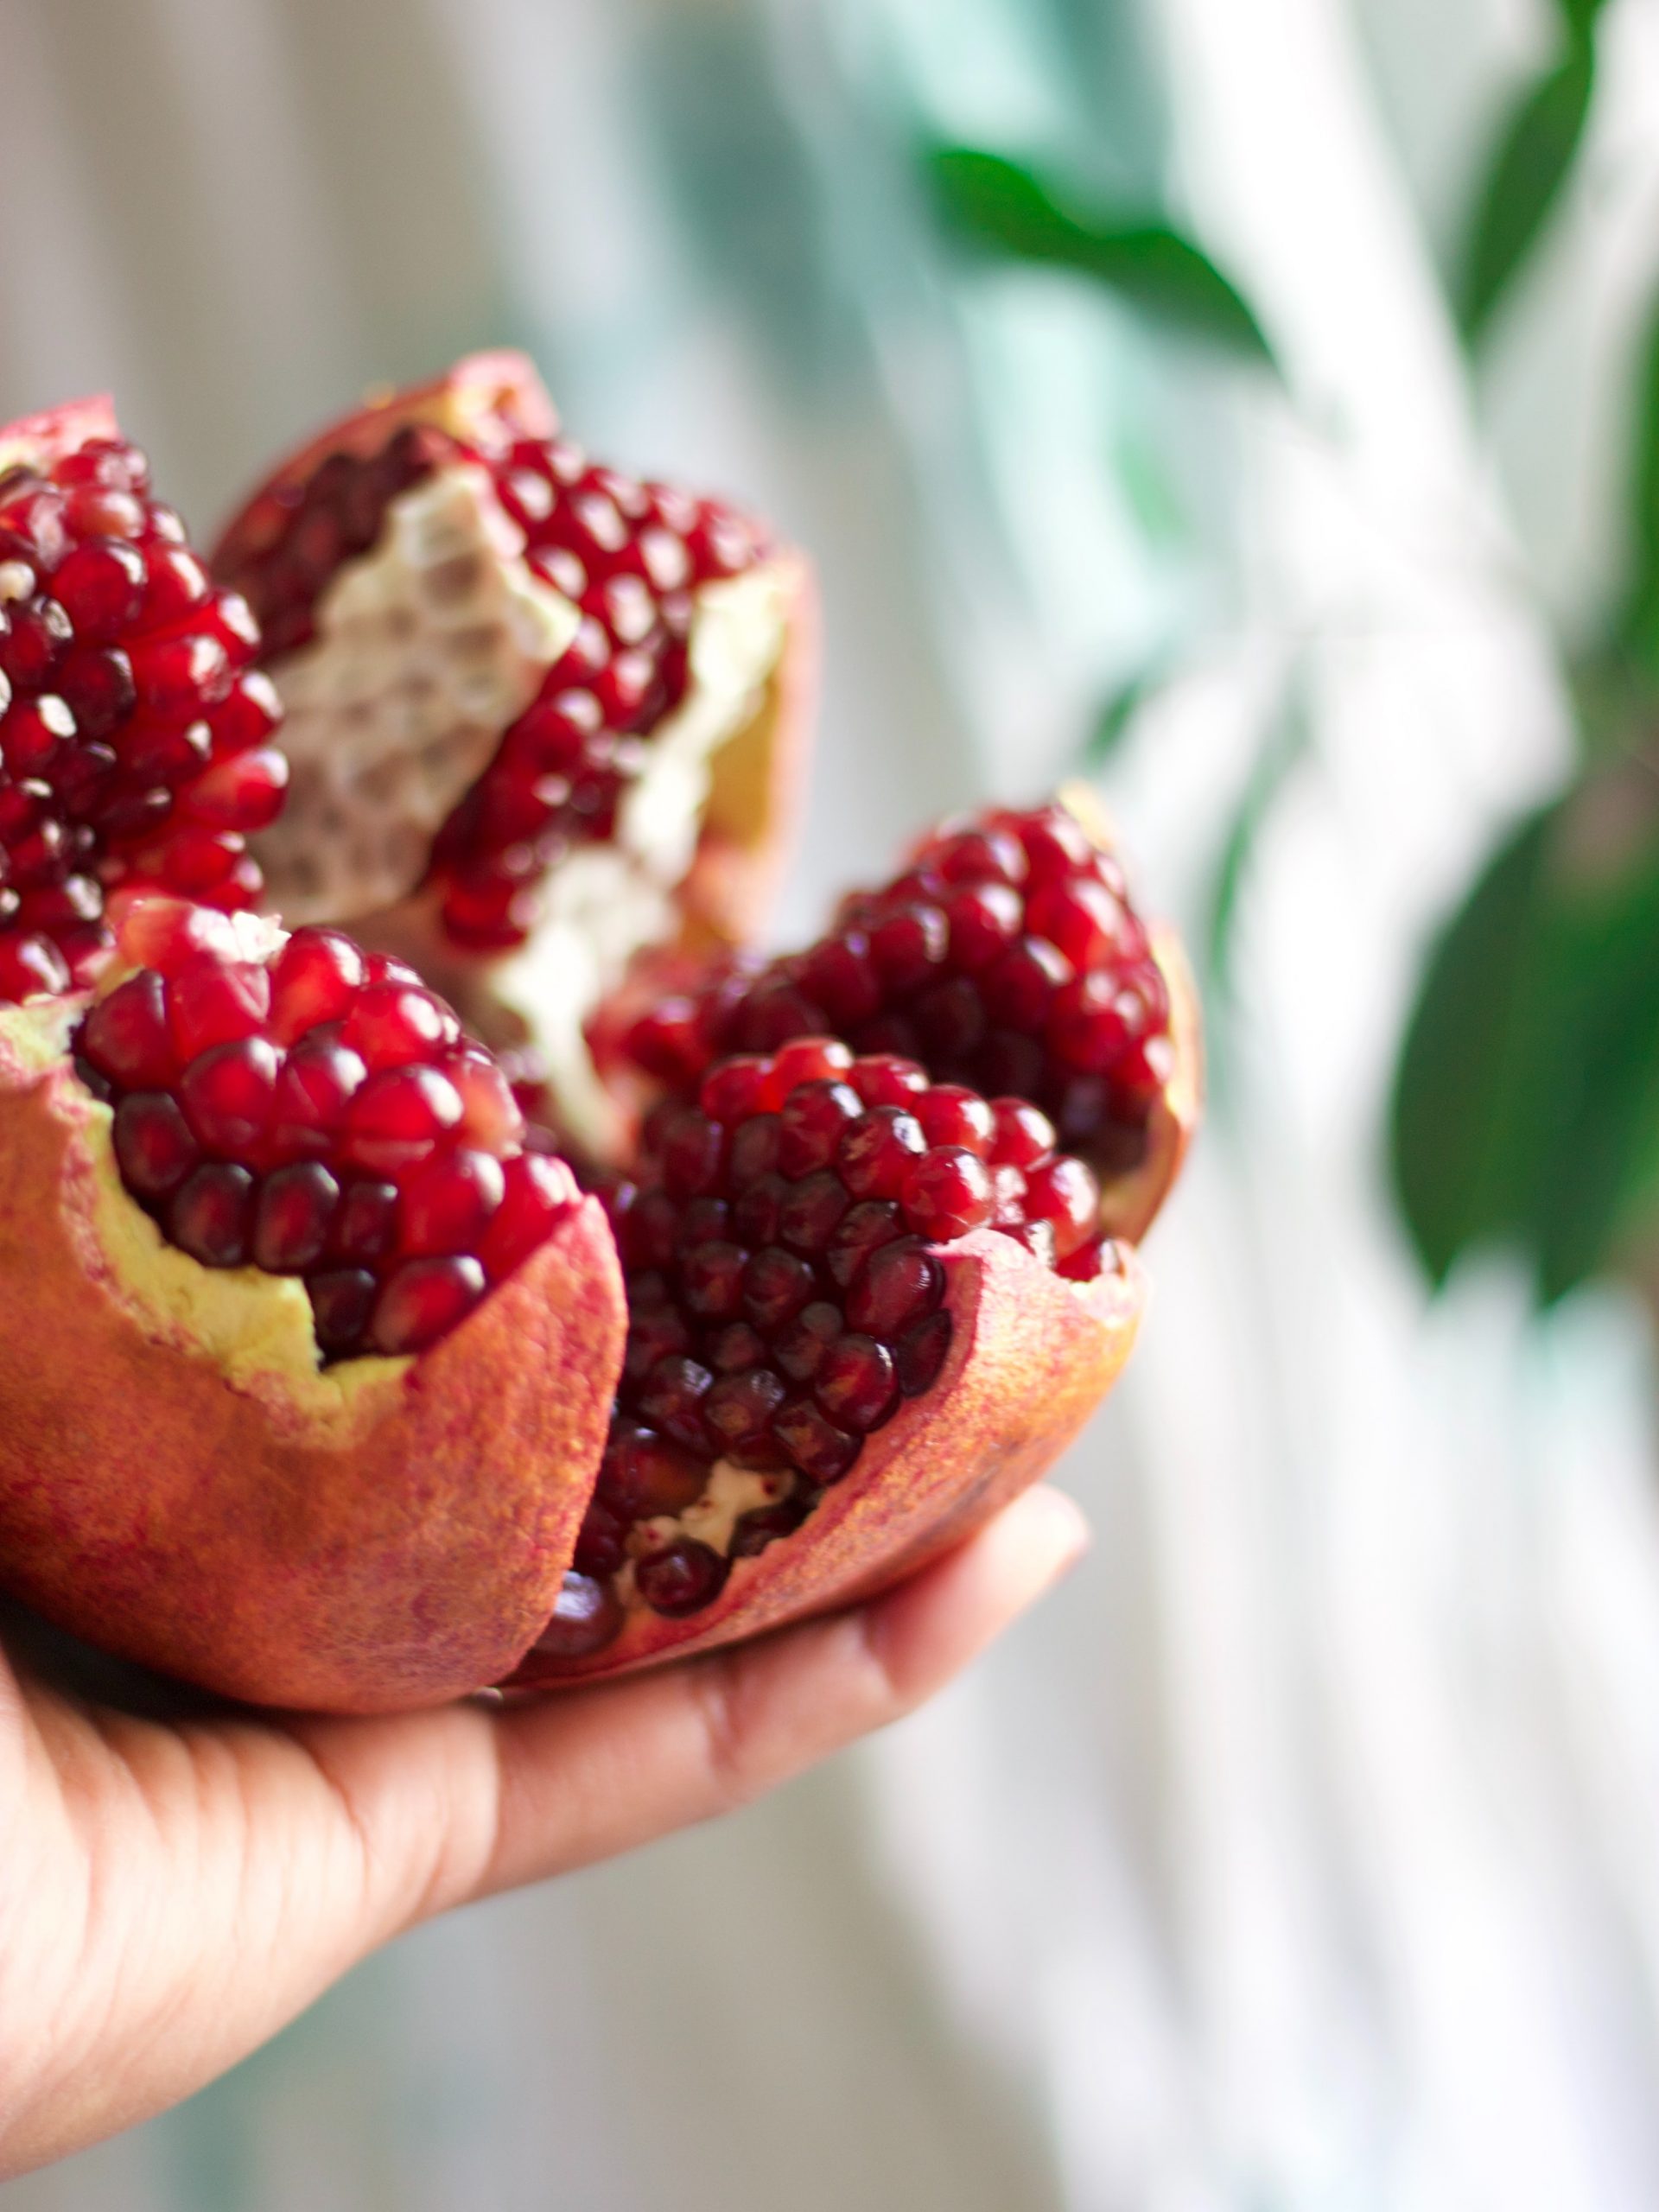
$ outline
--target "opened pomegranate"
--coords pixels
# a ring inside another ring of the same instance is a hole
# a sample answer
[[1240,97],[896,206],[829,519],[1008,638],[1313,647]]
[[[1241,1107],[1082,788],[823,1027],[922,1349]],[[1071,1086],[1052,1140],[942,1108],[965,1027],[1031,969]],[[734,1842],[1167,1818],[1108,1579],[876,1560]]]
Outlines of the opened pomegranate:
[[537,1681],[746,1633],[796,1607],[806,1588],[823,1605],[903,1570],[1040,1470],[1069,1438],[1126,1356],[1140,1302],[1130,1255],[1099,1236],[1099,1190],[1087,1166],[1055,1150],[1054,1129],[1030,1103],[932,1083],[914,1062],[805,1038],[769,1058],[731,1058],[705,1075],[696,1103],[666,1103],[652,1115],[637,1175],[605,1192],[626,1271],[630,1332],[615,1421],[558,1610],[518,1678]]
[[1102,1221],[1110,1233],[1135,1239],[1143,1233],[1176,1172],[1197,1106],[1192,994],[1175,945],[1155,940],[1131,906],[1122,870],[1084,793],[1026,812],[998,809],[944,826],[917,844],[903,873],[883,888],[848,895],[831,931],[806,950],[761,963],[741,956],[714,965],[689,988],[660,995],[635,1020],[625,998],[596,1025],[595,1048],[612,1068],[632,1068],[683,1095],[720,1053],[772,1051],[789,1039],[827,1031],[863,1052],[913,1055],[936,1081],[1026,1098],[1050,1118],[1066,1152],[1090,1163],[1104,1186]]
[[79,402],[0,428],[0,1003],[86,985],[108,957],[112,940],[105,902],[116,887],[158,886],[228,910],[250,906],[262,887],[245,837],[270,823],[281,806],[288,763],[270,741],[280,715],[271,684],[252,668],[257,634],[245,601],[213,585],[189,547],[178,514],[153,497],[145,456],[120,436],[107,400]]
[[641,945],[746,936],[776,862],[803,738],[812,640],[804,566],[731,509],[594,464],[558,435],[550,402],[521,356],[474,356],[431,385],[388,397],[325,433],[273,476],[227,531],[214,558],[218,572],[247,594],[266,630],[265,662],[287,706],[294,802],[262,843],[275,902],[289,918],[347,924],[366,942],[408,958],[512,1059],[528,1090],[546,1084],[544,1109],[592,1147],[615,1145],[612,1103],[587,1066],[581,1027]]
[[604,1214],[558,1161],[523,1150],[521,1122],[499,1066],[412,977],[335,936],[158,899],[133,902],[99,996],[68,995],[0,1011],[0,1572],[18,1595],[106,1647],[221,1690],[262,1701],[359,1711],[416,1704],[480,1686],[512,1666],[555,1604],[601,1450],[626,1326],[618,1262]]

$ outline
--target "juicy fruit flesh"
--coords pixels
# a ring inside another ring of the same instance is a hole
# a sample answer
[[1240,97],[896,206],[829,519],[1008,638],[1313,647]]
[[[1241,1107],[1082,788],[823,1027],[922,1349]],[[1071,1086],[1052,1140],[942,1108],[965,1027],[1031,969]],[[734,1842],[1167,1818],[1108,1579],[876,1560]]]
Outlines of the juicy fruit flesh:
[[49,462],[16,464],[0,474],[0,1003],[89,984],[113,944],[105,894],[118,884],[161,886],[228,911],[250,906],[262,887],[245,835],[267,825],[282,804],[287,763],[270,744],[280,712],[270,682],[252,668],[257,639],[245,603],[209,582],[174,511],[152,499],[144,455],[119,440],[97,438]]
[[124,1186],[170,1242],[208,1268],[250,1267],[303,1279],[324,1359],[419,1352],[448,1332],[538,1246],[578,1196],[564,1164],[524,1147],[524,1125],[501,1071],[484,1048],[465,1038],[453,1013],[398,962],[362,954],[336,931],[301,930],[267,958],[250,957],[226,918],[168,900],[137,902],[123,928],[122,950],[135,969],[92,1006],[75,1039],[81,1080],[112,1106],[114,1149]]
[[848,896],[832,931],[810,950],[756,967],[736,962],[694,995],[667,1000],[633,1027],[627,1050],[651,1075],[685,1091],[721,1053],[772,1052],[790,1038],[827,1032],[861,1052],[912,1055],[938,1080],[1032,1100],[1052,1119],[1062,1146],[1110,1175],[1139,1163],[1148,1118],[1173,1065],[1167,992],[1118,866],[1065,807],[1054,804],[1023,815],[995,810],[970,823],[945,827],[918,848],[907,869],[887,888]]
[[[1098,1186],[1083,1163],[1055,1152],[1053,1128],[1028,1103],[931,1083],[915,1064],[889,1054],[858,1058],[839,1043],[809,1038],[768,1058],[732,1058],[706,1076],[696,1102],[660,1106],[648,1127],[639,1177],[604,1192],[624,1263],[632,1326],[612,1433],[559,1611],[538,1650],[569,1658],[601,1647],[620,1631],[628,1597],[671,1618],[697,1612],[720,1595],[734,1558],[750,1555],[800,1527],[824,1491],[850,1473],[868,1437],[934,1384],[951,1344],[941,1249],[978,1230],[996,1229],[1071,1280],[1092,1281],[1103,1269]],[[681,1525],[705,1494],[715,1463],[756,1474],[723,1550]]]
[[684,697],[695,591],[754,566],[766,548],[753,527],[723,507],[592,464],[568,442],[519,438],[488,453],[429,426],[406,424],[372,457],[336,452],[285,493],[289,511],[279,533],[234,570],[262,620],[269,659],[311,641],[317,600],[341,564],[376,543],[390,500],[443,464],[467,461],[488,470],[505,510],[524,533],[529,567],[581,609],[583,620],[570,648],[548,670],[535,701],[505,732],[493,760],[438,833],[432,861],[446,932],[456,944],[496,950],[521,944],[534,925],[536,885],[571,846],[611,837],[619,803],[639,766],[640,744]]

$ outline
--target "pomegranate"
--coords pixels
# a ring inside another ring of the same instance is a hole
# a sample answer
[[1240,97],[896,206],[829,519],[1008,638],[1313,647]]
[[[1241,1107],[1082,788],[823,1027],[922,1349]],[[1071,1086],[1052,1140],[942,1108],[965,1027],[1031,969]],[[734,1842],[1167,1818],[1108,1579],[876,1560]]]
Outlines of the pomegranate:
[[289,764],[271,742],[280,715],[270,682],[253,667],[257,634],[245,600],[211,583],[174,510],[154,499],[145,456],[120,436],[108,401],[76,403],[0,428],[0,1004],[86,986],[109,957],[112,942],[108,902],[116,887],[162,887],[231,911],[251,905],[262,886],[245,839],[270,822],[282,804]]
[[766,1058],[728,1058],[705,1075],[696,1102],[666,1102],[652,1115],[636,1174],[604,1188],[626,1272],[630,1336],[611,1433],[558,1608],[515,1680],[537,1684],[702,1648],[861,1593],[914,1567],[1036,1475],[1069,1440],[1127,1357],[1139,1313],[1139,1277],[1128,1249],[1100,1237],[1098,1188],[1087,1166],[1055,1150],[1053,1128],[1030,1103],[932,1083],[914,1062],[807,1037]]
[[601,1447],[624,1345],[626,1309],[607,1220],[561,1162],[523,1149],[523,1124],[499,1065],[413,977],[328,931],[283,932],[260,918],[144,898],[132,902],[101,989],[0,1011],[0,1552],[8,1586],[54,1618],[111,1649],[235,1695],[344,1711],[411,1706],[476,1688],[507,1669],[544,1622],[559,1591]]
[[507,353],[472,357],[431,385],[385,398],[326,432],[274,474],[225,533],[215,570],[249,597],[266,632],[264,663],[286,702],[294,802],[260,843],[276,904],[289,918],[348,925],[363,941],[409,959],[512,1060],[527,1095],[591,1148],[615,1148],[614,1109],[586,1062],[582,1026],[640,947],[682,939],[737,941],[754,927],[798,772],[813,647],[805,567],[731,509],[592,463],[558,433],[551,404],[526,361]]
[[[1085,791],[1023,813],[999,808],[945,824],[918,842],[896,880],[843,899],[833,931],[804,951],[763,963],[741,955],[707,966],[677,990],[684,969],[644,973],[593,1026],[594,1049],[618,1080],[641,1075],[676,1093],[690,1093],[720,1054],[772,1051],[790,1038],[830,1032],[862,1052],[913,1055],[938,1082],[1024,1097],[1051,1120],[1065,1153],[1088,1163],[1100,1179],[1100,1224],[1113,1236],[1140,1238],[1175,1176],[1197,1110],[1198,1046],[1193,996],[1178,946],[1150,932],[1134,910],[1103,821]],[[1075,1168],[1055,1169],[1059,1180],[1079,1191]]]

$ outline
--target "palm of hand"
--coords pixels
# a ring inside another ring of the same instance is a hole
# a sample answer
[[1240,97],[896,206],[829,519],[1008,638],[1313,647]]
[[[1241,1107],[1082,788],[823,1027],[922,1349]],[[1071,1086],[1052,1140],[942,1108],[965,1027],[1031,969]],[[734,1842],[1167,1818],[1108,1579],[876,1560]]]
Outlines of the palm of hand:
[[735,1651],[583,1692],[512,1704],[480,1699],[422,1713],[366,1720],[270,1718],[197,1700],[66,1649],[22,1616],[0,1618],[0,2180],[79,2147],[186,2096],[270,2037],[371,1948],[434,1913],[605,1857],[740,1804],[922,1701],[1068,1567],[1084,1541],[1080,1516],[1056,1492],[1030,1492],[963,1548],[860,1611],[793,1629]]

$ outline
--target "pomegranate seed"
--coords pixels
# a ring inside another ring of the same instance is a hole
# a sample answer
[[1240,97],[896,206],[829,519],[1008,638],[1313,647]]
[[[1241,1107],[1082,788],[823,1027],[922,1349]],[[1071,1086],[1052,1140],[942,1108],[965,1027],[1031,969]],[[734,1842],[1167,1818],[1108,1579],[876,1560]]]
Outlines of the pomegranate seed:
[[97,1069],[127,1090],[154,1090],[168,1087],[176,1073],[176,1060],[170,1038],[162,978],[151,971],[130,977],[91,1009],[81,1033],[80,1049]]
[[861,1434],[885,1423],[895,1409],[899,1395],[893,1356],[884,1344],[861,1332],[845,1334],[828,1349],[814,1378],[814,1394],[822,1410],[839,1427]]
[[709,1363],[717,1376],[739,1373],[759,1366],[766,1356],[766,1344],[757,1331],[747,1323],[738,1322],[724,1326],[714,1339],[709,1352]]
[[180,1081],[178,1096],[194,1135],[205,1149],[224,1155],[245,1155],[256,1145],[270,1116],[280,1062],[276,1048],[264,1037],[251,1037],[213,1047],[190,1063]]
[[307,1033],[289,1054],[279,1076],[271,1110],[272,1145],[282,1155],[322,1155],[331,1151],[343,1126],[348,1104],[365,1082],[367,1071],[360,1057],[339,1042],[335,1034],[325,1030]]
[[399,1242],[402,1251],[411,1255],[457,1255],[477,1252],[488,1224],[501,1203],[506,1185],[502,1163],[488,1153],[459,1147],[415,1170],[404,1186]]
[[1082,1160],[1059,1154],[1027,1170],[1027,1212],[1033,1220],[1046,1221],[1053,1230],[1057,1254],[1062,1261],[1072,1255],[1098,1228],[1101,1195],[1096,1179]]
[[327,1168],[315,1162],[297,1162],[274,1171],[259,1186],[250,1244],[253,1264],[271,1274],[301,1274],[315,1265],[326,1250],[340,1196],[339,1185]]
[[139,1198],[159,1201],[174,1192],[199,1160],[199,1148],[177,1102],[165,1093],[136,1091],[124,1097],[115,1109],[112,1141],[124,1181]]
[[432,1068],[402,1065],[372,1074],[346,1107],[342,1155],[350,1164],[376,1174],[397,1175],[427,1160],[439,1138],[456,1127],[461,1116],[461,1099],[454,1085]]
[[375,1276],[363,1268],[340,1268],[313,1274],[307,1281],[317,1342],[324,1353],[340,1357],[359,1351],[364,1344],[378,1287]]
[[1039,1110],[1020,1097],[1000,1097],[990,1102],[995,1132],[988,1159],[995,1165],[1007,1164],[1024,1168],[1033,1165],[1055,1149],[1056,1134],[1052,1124]]
[[383,1355],[396,1356],[418,1352],[453,1329],[477,1302],[485,1289],[484,1271],[477,1260],[469,1255],[410,1259],[388,1277],[378,1291],[367,1331],[370,1345]]
[[772,1347],[772,1362],[792,1382],[805,1383],[814,1377],[828,1347],[842,1332],[842,1315],[837,1308],[825,1300],[816,1300],[804,1308],[795,1321],[782,1328],[773,1338]]
[[169,1241],[205,1266],[222,1269],[244,1265],[248,1258],[253,1179],[247,1168],[217,1160],[197,1166],[175,1194],[167,1217]]
[[267,969],[257,963],[224,961],[210,952],[189,957],[168,981],[166,994],[169,1033],[179,1060],[188,1062],[216,1046],[252,1038],[262,1031],[270,1010],[270,979]]
[[768,1246],[749,1259],[742,1277],[742,1306],[752,1323],[769,1333],[792,1319],[813,1297],[817,1285],[813,1269],[803,1258],[778,1246]]
[[[902,1203],[907,1225],[915,1233],[938,1241],[960,1237],[991,1221],[994,1194],[989,1173],[977,1155],[959,1146],[943,1146],[931,1150],[913,1166],[903,1187]],[[1081,1173],[1087,1174],[1080,1161],[1076,1163]]]
[[347,1184],[334,1224],[328,1250],[340,1261],[370,1265],[392,1253],[397,1243],[400,1194],[395,1184],[360,1178]]
[[623,1609],[610,1585],[575,1572],[567,1573],[553,1614],[533,1647],[534,1654],[557,1661],[575,1660],[589,1656],[613,1641],[623,1624]]
[[836,1426],[819,1408],[810,1402],[801,1401],[786,1405],[773,1419],[772,1433],[796,1467],[815,1484],[828,1485],[843,1478],[855,1462],[861,1445],[860,1437]]
[[635,1584],[641,1598],[653,1611],[673,1618],[703,1610],[721,1592],[729,1570],[728,1562],[707,1545],[690,1538],[677,1540],[635,1564]]
[[926,1140],[916,1118],[896,1106],[873,1107],[849,1128],[840,1140],[837,1154],[838,1173],[847,1189],[860,1198],[897,1198],[905,1188],[912,1167],[926,1151]]
[[785,1186],[778,1211],[777,1236],[781,1243],[810,1256],[824,1251],[849,1204],[845,1175],[825,1169]]
[[526,1154],[505,1163],[502,1198],[478,1252],[491,1282],[502,1281],[545,1241],[555,1223],[576,1203],[577,1194],[573,1179],[563,1163],[538,1154]]
[[450,1009],[433,994],[418,986],[393,981],[371,983],[358,994],[342,1025],[342,1042],[359,1053],[372,1071],[402,1068],[429,1061],[440,1049],[459,1042],[460,1027]]
[[739,1450],[760,1440],[787,1394],[783,1381],[768,1369],[757,1367],[741,1373],[723,1375],[716,1380],[702,1402],[702,1420],[717,1449]]
[[895,1350],[895,1363],[901,1395],[912,1399],[926,1394],[935,1384],[950,1347],[953,1332],[953,1319],[948,1311],[941,1311],[916,1325],[899,1340]]
[[853,1327],[891,1344],[938,1306],[944,1294],[944,1273],[939,1261],[915,1239],[905,1238],[885,1245],[874,1251],[846,1297],[846,1318]]
[[837,1144],[847,1126],[859,1116],[862,1106],[857,1095],[845,1082],[821,1078],[806,1080],[786,1095],[779,1114],[778,1164],[787,1177],[797,1178],[827,1166],[836,1158]]

